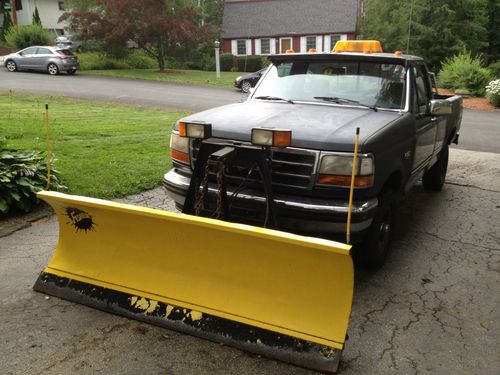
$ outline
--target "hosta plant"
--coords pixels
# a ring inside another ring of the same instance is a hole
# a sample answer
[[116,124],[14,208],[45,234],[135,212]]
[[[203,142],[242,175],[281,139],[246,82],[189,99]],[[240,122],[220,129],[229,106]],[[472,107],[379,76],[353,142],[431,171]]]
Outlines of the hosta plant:
[[[28,212],[37,202],[36,193],[47,188],[47,163],[46,154],[42,152],[23,152],[0,149],[0,216],[5,216],[8,212],[18,210],[24,212]],[[51,179],[50,190],[61,190],[65,189],[61,182],[58,171],[51,169]]]

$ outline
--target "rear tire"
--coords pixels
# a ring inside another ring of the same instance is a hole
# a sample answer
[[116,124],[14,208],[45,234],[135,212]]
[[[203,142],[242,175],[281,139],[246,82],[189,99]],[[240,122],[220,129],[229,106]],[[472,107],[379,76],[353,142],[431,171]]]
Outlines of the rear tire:
[[11,60],[10,60],[6,62],[6,67],[9,72],[13,72],[17,71],[17,66],[15,62]]
[[52,63],[50,63],[47,67],[47,72],[51,75],[58,75],[59,73],[59,69],[56,64]]
[[394,220],[397,209],[397,198],[393,189],[388,187],[383,189],[379,197],[378,207],[372,223],[362,243],[354,248],[354,258],[357,264],[370,268],[380,268],[384,263],[387,257],[388,253],[394,225]]
[[439,160],[428,170],[425,173],[422,180],[424,188],[435,191],[441,191],[445,182],[447,170],[449,155],[449,149],[448,145],[444,145],[442,150],[440,156]]

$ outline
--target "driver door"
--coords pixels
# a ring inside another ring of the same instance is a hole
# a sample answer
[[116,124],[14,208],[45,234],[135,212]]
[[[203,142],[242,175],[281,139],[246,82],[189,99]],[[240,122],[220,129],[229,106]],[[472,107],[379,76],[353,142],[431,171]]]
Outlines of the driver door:
[[417,63],[412,66],[413,93],[412,94],[412,110],[415,116],[416,132],[416,141],[414,157],[412,169],[412,174],[419,174],[424,171],[431,159],[433,154],[435,144],[437,128],[436,118],[431,116],[430,111],[430,101],[432,97],[430,82],[425,65]]
[[19,53],[20,57],[16,63],[20,69],[34,69],[35,67],[35,63],[37,48],[35,47],[30,47],[23,50]]

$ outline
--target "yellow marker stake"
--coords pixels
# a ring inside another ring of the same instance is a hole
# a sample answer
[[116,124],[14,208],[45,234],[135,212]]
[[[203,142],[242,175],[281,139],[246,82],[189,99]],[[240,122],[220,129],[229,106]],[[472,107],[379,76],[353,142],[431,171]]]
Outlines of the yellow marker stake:
[[47,151],[47,171],[48,169],[47,176],[47,190],[50,190],[51,178],[51,159],[52,151],[50,138],[49,121],[48,108],[48,104],[45,104],[45,118],[44,116],[45,122],[46,137]]
[[347,222],[346,235],[346,240],[347,244],[350,244],[350,228],[351,224],[352,206],[353,201],[354,185],[356,173],[357,161],[358,148],[359,134],[359,128],[357,128],[356,131],[355,139],[354,154],[353,158],[351,178],[349,198],[349,202]]

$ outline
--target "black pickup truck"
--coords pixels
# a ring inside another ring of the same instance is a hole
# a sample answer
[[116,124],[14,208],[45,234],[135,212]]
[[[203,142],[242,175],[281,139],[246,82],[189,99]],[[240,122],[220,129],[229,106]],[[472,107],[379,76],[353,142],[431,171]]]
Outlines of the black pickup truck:
[[[201,112],[183,118],[174,126],[171,141],[172,170],[164,175],[164,185],[180,210],[183,206],[200,143],[179,136],[179,123],[208,123],[213,128],[210,143],[217,147],[249,147],[253,128],[276,128],[292,130],[291,146],[284,148],[271,147],[272,189],[279,216],[279,229],[296,233],[343,239],[345,234],[356,128],[360,129],[358,166],[355,181],[351,231],[353,235],[354,255],[366,265],[376,267],[382,265],[386,257],[398,201],[421,179],[425,188],[438,191],[442,189],[447,171],[449,144],[457,141],[462,117],[462,99],[458,96],[450,97],[436,94],[433,78],[422,58],[402,53],[290,53],[268,57],[272,63],[246,101]],[[247,171],[243,159],[239,169],[237,160],[225,172],[232,220],[260,225],[265,209],[265,195],[255,171]],[[216,176],[210,176],[209,194],[216,195]]]

